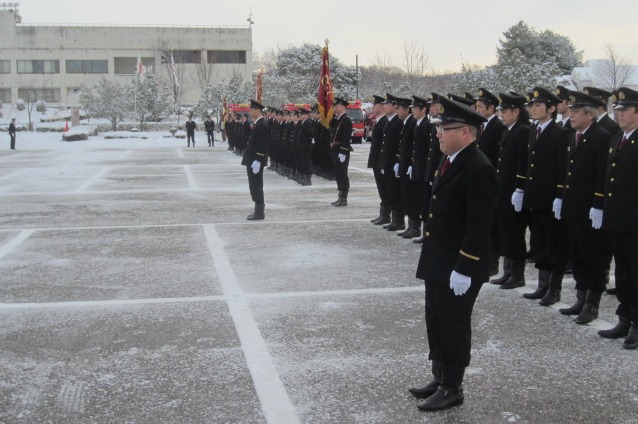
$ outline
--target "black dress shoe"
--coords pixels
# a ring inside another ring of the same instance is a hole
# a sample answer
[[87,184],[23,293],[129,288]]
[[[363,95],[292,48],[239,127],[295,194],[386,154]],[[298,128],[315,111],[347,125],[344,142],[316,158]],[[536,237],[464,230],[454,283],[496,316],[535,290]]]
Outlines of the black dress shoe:
[[439,381],[434,380],[430,382],[425,386],[418,388],[411,388],[407,390],[411,393],[415,398],[425,399],[429,397],[435,393],[441,384],[442,383]]
[[542,306],[549,306],[553,305],[559,301],[560,301],[561,297],[561,292],[557,290],[553,289],[549,289],[545,295],[538,303]]
[[455,391],[447,390],[440,386],[435,393],[417,404],[418,409],[425,411],[435,411],[447,409],[462,404],[464,400],[463,389],[460,389]]
[[425,237],[423,236],[412,240],[414,243],[421,244],[425,241]]
[[631,329],[628,336],[625,340],[623,344],[623,348],[632,350],[638,348],[638,328],[635,324]]
[[610,295],[617,295],[617,290],[614,286],[614,288],[610,288],[605,290],[606,293]]

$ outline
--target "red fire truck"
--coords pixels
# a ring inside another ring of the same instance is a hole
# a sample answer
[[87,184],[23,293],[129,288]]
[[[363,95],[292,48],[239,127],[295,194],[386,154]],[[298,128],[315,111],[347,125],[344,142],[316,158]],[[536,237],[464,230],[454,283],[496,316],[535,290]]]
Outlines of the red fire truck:
[[346,112],[352,121],[353,125],[352,134],[352,143],[362,143],[365,131],[365,125],[366,115],[364,110],[362,106],[362,101],[360,99],[349,102]]

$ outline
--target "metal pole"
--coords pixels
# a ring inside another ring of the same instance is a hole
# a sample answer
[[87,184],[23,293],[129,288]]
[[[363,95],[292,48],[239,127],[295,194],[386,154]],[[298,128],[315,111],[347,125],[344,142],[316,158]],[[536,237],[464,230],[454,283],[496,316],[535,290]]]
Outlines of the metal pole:
[[358,53],[356,56],[356,99],[359,99],[358,82],[359,84],[358,64]]

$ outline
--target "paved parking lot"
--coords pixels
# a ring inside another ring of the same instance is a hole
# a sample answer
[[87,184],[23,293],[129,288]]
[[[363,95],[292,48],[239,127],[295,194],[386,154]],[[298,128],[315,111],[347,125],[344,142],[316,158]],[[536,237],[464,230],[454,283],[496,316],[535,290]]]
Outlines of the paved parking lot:
[[369,223],[379,210],[372,174],[365,168],[368,146],[355,146],[350,169],[352,187],[347,208],[334,208],[329,203],[337,198],[335,183],[315,177],[311,187],[302,187],[270,171],[265,172],[266,221],[245,221],[252,208],[244,169],[239,157],[225,150],[225,146],[185,148],[176,141],[92,142],[32,146],[0,155],[0,423],[486,423],[638,423],[638,355],[621,347],[622,341],[601,340],[594,330],[613,326],[616,301],[609,295],[603,297],[601,319],[581,327],[556,311],[574,300],[573,281],[565,282],[564,303],[548,309],[520,297],[522,292],[535,287],[536,272],[527,265],[528,287],[507,292],[486,284],[475,307],[473,358],[465,381],[466,399],[464,406],[440,413],[420,413],[406,389],[428,380],[422,282],[414,278],[420,247]]

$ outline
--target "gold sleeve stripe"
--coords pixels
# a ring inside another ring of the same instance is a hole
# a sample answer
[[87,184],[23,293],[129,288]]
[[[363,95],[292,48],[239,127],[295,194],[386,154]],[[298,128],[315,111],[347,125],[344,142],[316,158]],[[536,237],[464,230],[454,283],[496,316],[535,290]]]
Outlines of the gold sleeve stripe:
[[263,156],[262,157],[266,155],[262,153],[255,153],[259,156]]
[[462,250],[461,249],[460,254],[470,259],[478,261],[480,258],[476,256],[471,255],[467,253]]
[[516,178],[525,179],[526,177],[525,176],[517,175],[516,174]]
[[604,194],[601,193],[597,193],[596,191],[595,196],[602,197],[604,197]]
[[562,185],[557,185],[557,188],[564,188],[564,186]]

